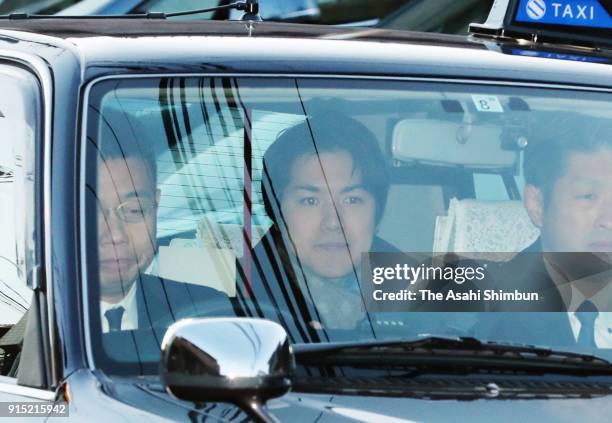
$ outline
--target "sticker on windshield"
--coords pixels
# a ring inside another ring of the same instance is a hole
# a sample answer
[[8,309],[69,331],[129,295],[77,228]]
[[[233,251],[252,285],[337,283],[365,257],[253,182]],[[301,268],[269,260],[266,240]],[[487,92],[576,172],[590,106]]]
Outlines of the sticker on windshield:
[[496,96],[482,95],[472,95],[472,99],[475,105],[476,109],[480,112],[486,112],[503,113],[503,108],[499,100]]

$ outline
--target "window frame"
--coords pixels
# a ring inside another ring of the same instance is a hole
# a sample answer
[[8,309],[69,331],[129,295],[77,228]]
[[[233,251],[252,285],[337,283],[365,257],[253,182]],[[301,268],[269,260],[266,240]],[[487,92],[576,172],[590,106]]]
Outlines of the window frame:
[[586,92],[608,94],[612,94],[612,86],[605,88],[573,84],[526,82],[500,79],[466,78],[456,79],[436,76],[412,77],[388,76],[374,76],[359,74],[313,74],[291,73],[250,73],[233,72],[221,73],[199,72],[171,72],[169,73],[134,74],[117,74],[100,76],[89,81],[84,88],[80,112],[82,117],[81,126],[81,136],[78,147],[81,152],[79,174],[79,208],[80,224],[78,229],[81,244],[80,253],[80,279],[83,305],[82,309],[85,332],[85,341],[86,357],[89,369],[93,371],[97,369],[92,350],[93,346],[89,299],[90,293],[86,282],[88,278],[86,226],[87,217],[85,213],[85,205],[87,172],[87,139],[88,111],[91,90],[99,82],[111,80],[176,78],[248,78],[267,79],[284,78],[291,79],[377,81],[447,84],[454,86],[466,85],[483,86],[493,86],[506,88],[513,87],[524,89],[537,89]]
[[[52,289],[51,284],[46,283],[50,278],[52,268],[50,260],[50,227],[44,223],[49,221],[50,213],[49,203],[50,193],[50,151],[47,147],[51,136],[50,126],[46,124],[51,118],[51,112],[47,106],[52,90],[52,79],[47,65],[38,58],[14,52],[14,57],[0,59],[0,65],[13,68],[28,75],[34,84],[32,90],[36,92],[37,108],[33,138],[31,163],[33,170],[33,198],[16,198],[17,206],[29,207],[33,212],[35,261],[23,276],[28,287],[33,293],[30,308],[39,312],[30,314],[38,318],[34,321],[34,331],[25,329],[24,342],[32,342],[31,336],[35,335],[37,339],[32,347],[41,359],[35,373],[35,381],[29,380],[24,383],[19,377],[19,373],[16,377],[4,376],[0,377],[0,390],[1,394],[17,395],[49,401],[56,399],[54,389],[57,385],[59,372],[57,368],[56,351],[53,347],[55,339],[53,325],[54,318]],[[18,212],[21,207],[15,207]]]

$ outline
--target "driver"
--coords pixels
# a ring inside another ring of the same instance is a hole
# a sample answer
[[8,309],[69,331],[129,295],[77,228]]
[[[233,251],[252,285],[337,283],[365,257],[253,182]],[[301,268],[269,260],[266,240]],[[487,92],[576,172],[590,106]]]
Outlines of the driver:
[[[599,122],[588,126],[583,116],[580,120],[567,119],[546,130],[544,139],[529,146],[525,153],[524,170],[526,181],[524,192],[524,204],[531,220],[541,231],[539,239],[503,267],[502,279],[506,288],[539,292],[543,299],[531,311],[567,311],[567,313],[543,313],[538,319],[531,318],[523,319],[517,315],[509,318],[513,325],[503,325],[492,331],[503,338],[506,330],[533,337],[523,341],[553,344],[576,345],[586,348],[612,347],[612,314],[607,312],[612,305],[612,211],[612,129],[609,123]],[[499,310],[506,311],[524,310],[519,304],[504,304]]]

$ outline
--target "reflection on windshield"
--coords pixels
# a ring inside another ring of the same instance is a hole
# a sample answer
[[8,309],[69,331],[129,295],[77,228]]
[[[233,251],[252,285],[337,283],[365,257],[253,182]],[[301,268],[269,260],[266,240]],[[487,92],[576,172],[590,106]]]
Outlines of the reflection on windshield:
[[[101,356],[114,362],[156,362],[161,334],[173,321],[192,316],[255,316],[279,321],[295,343],[411,338],[422,334],[472,336],[487,340],[554,346],[573,352],[612,348],[612,323],[609,284],[612,259],[612,152],[609,99],[603,94],[568,92],[566,96],[534,88],[462,86],[375,81],[221,79],[191,78],[103,81],[92,88],[87,153],[89,162],[86,201],[91,247],[88,259],[97,284],[90,284],[90,314]],[[372,307],[373,291],[384,284],[373,280],[372,253],[382,254],[388,267],[378,269],[381,282],[393,279],[404,296]],[[489,300],[485,291],[537,293],[538,302]],[[444,300],[424,307],[409,299],[421,295],[420,290],[429,290]],[[437,267],[443,265],[436,277],[404,277],[400,273]],[[472,308],[466,309],[458,297],[473,292]],[[483,278],[466,278],[465,267],[482,271]]]

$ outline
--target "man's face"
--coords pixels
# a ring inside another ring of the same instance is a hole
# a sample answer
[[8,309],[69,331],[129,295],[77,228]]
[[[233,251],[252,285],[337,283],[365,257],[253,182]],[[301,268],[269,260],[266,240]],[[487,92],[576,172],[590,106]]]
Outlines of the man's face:
[[567,252],[612,252],[612,149],[603,148],[594,152],[580,152],[570,153],[565,174],[556,181],[549,199],[546,203],[535,187],[530,186],[526,187],[525,198],[527,209],[533,221],[541,230],[544,251]]
[[150,172],[142,161],[128,158],[107,160],[99,164],[98,209],[99,250],[101,294],[107,301],[120,300],[128,291],[141,272],[147,268],[153,259],[156,248],[156,216],[158,197]]
[[326,278],[338,278],[353,273],[354,269],[360,262],[362,253],[369,251],[375,231],[375,211],[376,207],[374,197],[363,187],[361,173],[355,169],[351,155],[343,151],[321,153],[318,157],[314,155],[302,156],[295,161],[290,174],[290,181],[284,193],[281,207],[296,255],[304,267],[318,276]]

